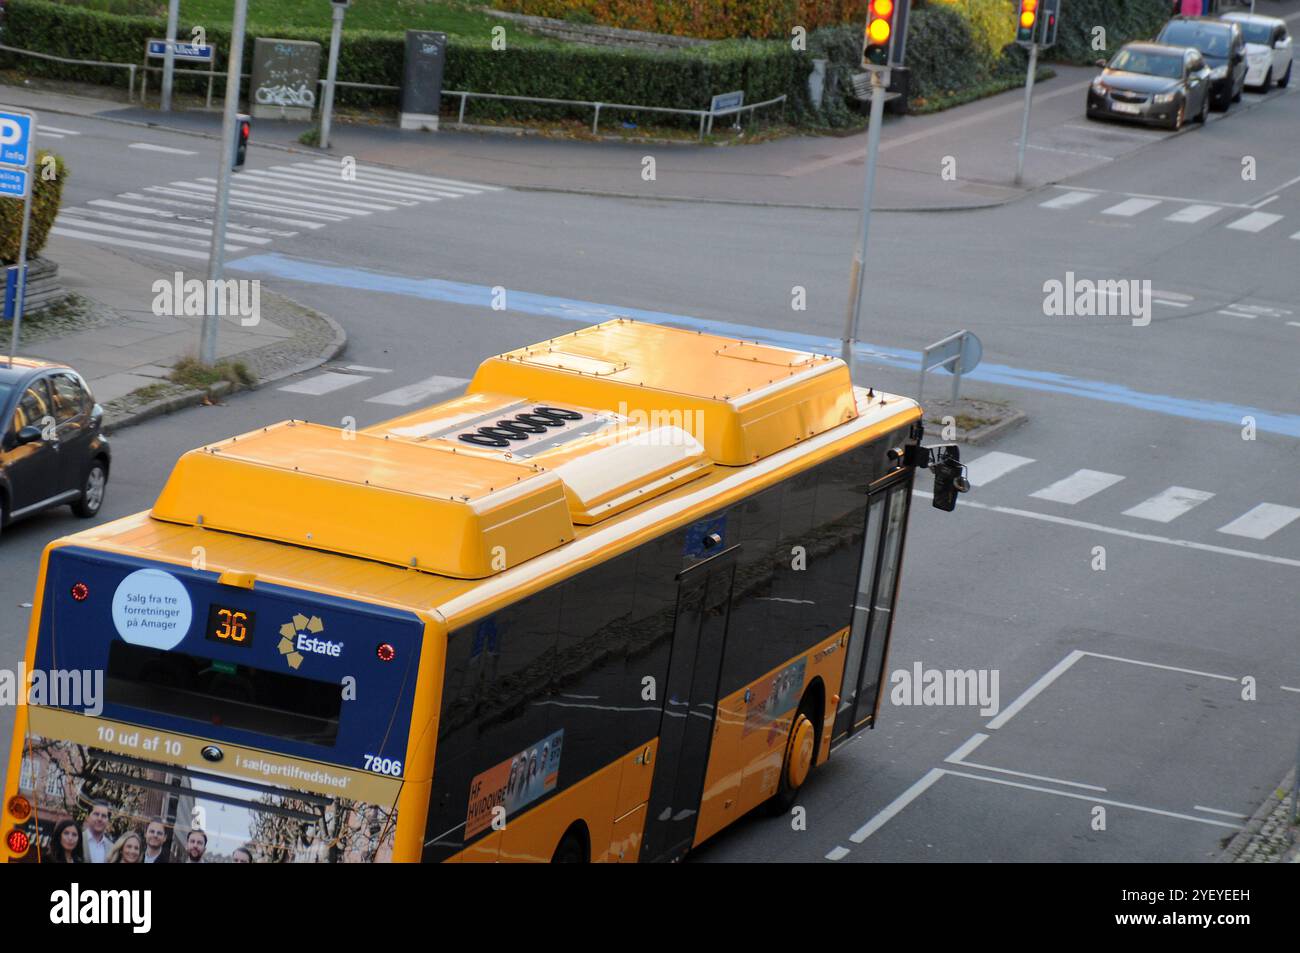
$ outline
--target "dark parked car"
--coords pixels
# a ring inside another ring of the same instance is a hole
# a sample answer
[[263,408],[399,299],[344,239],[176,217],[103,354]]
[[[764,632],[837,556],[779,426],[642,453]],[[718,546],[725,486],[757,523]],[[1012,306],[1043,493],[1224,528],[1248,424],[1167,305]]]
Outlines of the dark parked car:
[[1206,18],[1177,17],[1168,22],[1157,37],[1156,42],[1170,45],[1193,48],[1199,51],[1210,69],[1211,89],[1211,107],[1217,110],[1227,110],[1232,102],[1240,102],[1248,68],[1244,38],[1239,24],[1229,21]]
[[0,356],[0,399],[5,427],[0,444],[0,525],[51,507],[68,504],[79,517],[94,517],[102,506],[111,460],[109,442],[101,432],[103,408],[97,404],[83,378],[70,367],[45,361],[17,358],[12,363]]
[[1102,61],[1103,72],[1091,82],[1087,97],[1087,117],[1092,118],[1121,118],[1139,122],[1164,125],[1177,130],[1189,116],[1204,123],[1209,109],[1210,71],[1197,50],[1150,43],[1130,43],[1121,48],[1107,65]]

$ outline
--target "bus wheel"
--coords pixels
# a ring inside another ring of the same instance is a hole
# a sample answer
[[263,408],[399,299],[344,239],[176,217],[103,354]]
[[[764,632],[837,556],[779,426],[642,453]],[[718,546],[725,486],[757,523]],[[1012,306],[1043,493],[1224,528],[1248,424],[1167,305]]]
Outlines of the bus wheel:
[[579,830],[571,828],[563,837],[552,858],[551,863],[588,863],[586,842]]
[[788,738],[777,792],[769,801],[769,809],[773,815],[785,814],[793,806],[798,794],[812,772],[816,749],[817,731],[807,706],[802,704],[793,720]]

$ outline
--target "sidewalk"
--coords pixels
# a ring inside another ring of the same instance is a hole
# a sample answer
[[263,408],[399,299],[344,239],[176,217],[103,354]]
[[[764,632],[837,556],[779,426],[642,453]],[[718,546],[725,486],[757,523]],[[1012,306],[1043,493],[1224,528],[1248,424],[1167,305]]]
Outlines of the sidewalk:
[[[226,380],[202,389],[169,380],[176,361],[197,355],[202,317],[156,315],[154,283],[161,278],[173,284],[181,267],[151,266],[94,245],[51,236],[42,256],[58,263],[61,287],[83,299],[80,306],[48,316],[37,314],[21,328],[18,354],[68,363],[88,380],[97,401],[106,407],[105,429],[112,430],[228,393],[234,387]],[[344,332],[334,320],[262,287],[258,322],[246,327],[238,316],[222,318],[218,341],[218,359],[242,363],[260,385],[316,366],[340,354],[346,343]],[[196,268],[180,279],[207,277]]]
[[[626,197],[854,210],[860,207],[866,134],[797,136],[762,143],[728,146],[568,140],[538,136],[447,130],[436,133],[398,130],[395,123],[351,122],[340,116],[334,124],[332,149],[325,151],[300,145],[297,138],[315,123],[260,120],[254,123],[252,145],[312,155],[345,156],[423,174],[485,182],[512,188]],[[980,208],[1003,203],[1114,159],[1113,153],[1135,149],[1133,138],[1113,137],[1114,149],[1089,150],[1084,146],[1108,132],[1102,126],[1075,131],[1062,146],[1056,125],[1082,118],[1084,93],[1095,69],[1054,65],[1056,76],[1037,85],[1032,130],[1053,141],[1051,148],[1029,151],[1023,185],[1012,183],[1023,107],[1023,92],[1017,89],[932,115],[885,118],[874,208],[882,210],[934,210]],[[0,87],[0,99],[17,107],[124,122],[213,138],[220,136],[221,112],[192,109],[165,114],[154,108],[32,87]],[[655,178],[643,179],[643,158],[655,157]]]

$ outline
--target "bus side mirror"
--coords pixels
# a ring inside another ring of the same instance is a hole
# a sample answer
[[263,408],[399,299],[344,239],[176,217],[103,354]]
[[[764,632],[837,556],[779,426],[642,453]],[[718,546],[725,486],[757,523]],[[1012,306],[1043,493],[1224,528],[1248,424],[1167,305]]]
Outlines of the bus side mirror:
[[955,510],[958,494],[968,492],[970,488],[965,466],[960,463],[960,448],[954,444],[931,447],[909,447],[910,456],[917,466],[931,469],[934,475],[933,507],[949,512]]

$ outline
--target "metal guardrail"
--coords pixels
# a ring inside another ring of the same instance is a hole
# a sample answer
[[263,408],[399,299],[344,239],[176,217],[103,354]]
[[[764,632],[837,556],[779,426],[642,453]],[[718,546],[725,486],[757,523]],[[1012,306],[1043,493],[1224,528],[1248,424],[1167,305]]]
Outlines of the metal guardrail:
[[[786,94],[761,102],[717,111],[562,99],[444,90],[441,95],[461,97],[458,115],[458,124],[463,125],[468,99],[487,99],[594,108],[592,132],[597,134],[601,111],[606,109],[699,116],[699,139],[712,132],[713,120],[718,117],[748,112],[787,101]],[[126,63],[118,63],[67,58],[0,44],[0,50],[63,63],[128,69],[129,73],[129,101],[134,101],[137,69],[141,71],[140,92],[142,103],[146,94],[147,78],[149,70],[158,71],[163,67]],[[175,68],[174,73],[199,75],[209,78],[209,100],[210,104],[212,78],[229,76],[227,71],[198,70]],[[387,85],[336,81],[336,86],[400,92],[400,87]],[[241,73],[241,78],[252,78],[250,73]],[[317,85],[323,85],[329,81],[320,79]]]
[[[486,99],[524,102],[541,104],[585,107],[594,109],[592,128],[593,134],[597,134],[601,111],[605,109],[654,112],[698,116],[700,121],[699,139],[703,139],[707,132],[712,133],[713,118],[741,113],[785,102],[787,98],[785,94],[759,103],[716,111],[602,102],[596,101],[586,101],[450,90],[442,90],[442,96],[460,96],[457,124],[463,126],[467,104],[470,99]],[[400,87],[386,85],[336,81],[336,86],[400,92]],[[324,86],[328,81],[320,79],[318,85]]]
[[0,44],[0,51],[16,53],[47,60],[78,65],[86,65],[102,67],[121,68],[129,70],[129,98],[133,101],[137,64],[120,63],[69,58],[9,46],[4,44]]

